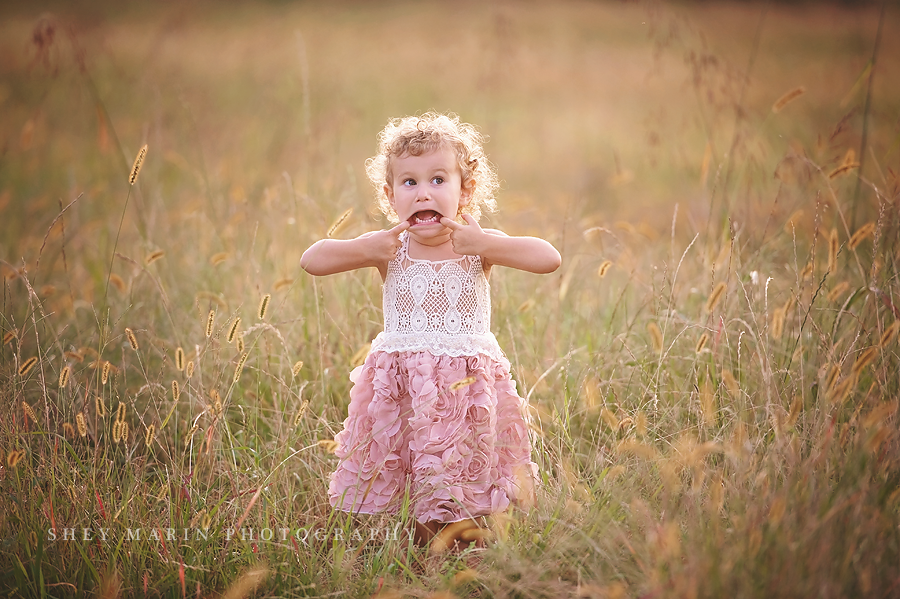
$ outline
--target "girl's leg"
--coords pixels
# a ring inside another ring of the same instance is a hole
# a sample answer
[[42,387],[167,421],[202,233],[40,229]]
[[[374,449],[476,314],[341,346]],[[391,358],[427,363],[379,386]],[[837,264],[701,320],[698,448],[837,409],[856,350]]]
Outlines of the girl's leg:
[[414,540],[416,545],[422,547],[429,546],[443,525],[443,523],[435,521],[431,521],[424,523],[415,520]]

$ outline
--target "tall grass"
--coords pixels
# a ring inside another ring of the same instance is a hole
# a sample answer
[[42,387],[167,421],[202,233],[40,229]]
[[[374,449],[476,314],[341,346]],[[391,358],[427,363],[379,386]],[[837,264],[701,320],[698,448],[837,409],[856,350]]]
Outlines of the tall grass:
[[[0,570],[3,589],[15,596],[121,595],[448,596],[545,597],[900,596],[900,439],[898,435],[898,194],[896,134],[896,41],[886,34],[874,78],[866,148],[859,147],[877,11],[828,9],[814,15],[741,5],[709,8],[565,3],[549,6],[468,8],[468,26],[423,32],[414,24],[443,14],[440,6],[369,8],[214,6],[106,15],[92,31],[78,15],[11,13],[2,21],[4,66],[2,126],[7,149],[0,166],[3,291],[0,384]],[[506,182],[495,223],[513,234],[540,233],[561,248],[565,262],[558,276],[493,273],[494,326],[531,413],[531,431],[542,483],[534,510],[495,519],[490,549],[429,557],[403,543],[410,515],[350,518],[330,510],[325,493],[354,368],[381,326],[379,278],[367,271],[314,280],[297,266],[307,243],[326,234],[349,237],[377,227],[361,167],[387,117],[431,108],[456,110],[494,137],[488,149]],[[745,70],[752,40],[735,31],[750,18],[760,24],[756,60]],[[408,26],[413,53],[390,45],[397,23]],[[794,55],[825,64],[827,77],[792,63]],[[850,212],[857,179],[863,184],[855,226]],[[434,79],[394,77],[424,69],[443,75]],[[127,167],[147,142],[139,177]],[[830,29],[835,19],[856,24],[851,35]],[[897,14],[886,12],[885,31],[896,30]]]

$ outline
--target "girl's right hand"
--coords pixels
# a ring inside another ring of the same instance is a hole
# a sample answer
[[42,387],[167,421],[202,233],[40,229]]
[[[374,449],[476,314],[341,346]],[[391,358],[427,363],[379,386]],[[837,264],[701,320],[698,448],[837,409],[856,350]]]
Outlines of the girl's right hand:
[[396,258],[399,249],[402,243],[399,238],[400,234],[411,226],[406,220],[387,230],[374,231],[363,234],[360,238],[366,238],[368,248],[367,249],[371,262],[386,263]]

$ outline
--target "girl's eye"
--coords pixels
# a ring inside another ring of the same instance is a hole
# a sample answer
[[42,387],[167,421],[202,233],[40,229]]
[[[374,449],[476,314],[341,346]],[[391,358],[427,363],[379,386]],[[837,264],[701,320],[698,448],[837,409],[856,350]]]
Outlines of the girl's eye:
[[411,179],[406,179],[401,183],[405,186],[410,186],[415,185],[415,180]]
[[444,181],[445,180],[441,177],[436,177],[431,181],[435,184],[442,184]]

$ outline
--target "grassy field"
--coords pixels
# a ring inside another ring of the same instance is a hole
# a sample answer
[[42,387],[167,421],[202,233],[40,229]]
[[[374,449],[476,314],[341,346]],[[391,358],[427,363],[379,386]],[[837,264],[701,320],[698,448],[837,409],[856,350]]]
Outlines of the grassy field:
[[[900,10],[881,8],[654,2],[276,3],[54,4],[0,7],[0,270],[3,276],[0,373],[0,590],[14,597],[133,596],[698,597],[900,597],[900,433],[898,427],[900,292]],[[564,266],[550,277],[500,270],[492,274],[495,331],[533,416],[534,457],[543,479],[535,508],[494,521],[489,550],[430,557],[419,567],[392,530],[410,526],[407,516],[351,520],[330,511],[325,492],[336,461],[330,444],[346,413],[349,373],[381,326],[380,283],[375,270],[314,279],[299,269],[299,255],[348,209],[354,210],[336,235],[347,238],[388,224],[376,212],[363,167],[387,118],[429,110],[453,111],[491,137],[486,149],[503,179],[498,212],[483,221],[513,234],[539,234],[560,248]],[[148,148],[133,186],[132,165],[145,143]]]

